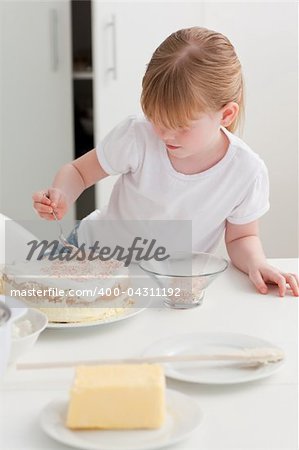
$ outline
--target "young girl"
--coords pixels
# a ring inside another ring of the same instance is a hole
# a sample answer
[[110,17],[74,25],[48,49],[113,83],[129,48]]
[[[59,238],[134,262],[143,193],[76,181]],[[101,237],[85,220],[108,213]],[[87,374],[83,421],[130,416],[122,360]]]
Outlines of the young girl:
[[180,30],[170,35],[155,51],[147,67],[142,86],[141,104],[145,117],[129,117],[115,127],[97,147],[59,170],[50,189],[33,194],[34,207],[41,218],[53,221],[53,209],[61,220],[69,208],[85,189],[109,175],[121,174],[114,187],[108,206],[102,211],[96,210],[81,222],[78,231],[84,234],[86,220],[98,219],[151,220],[192,220],[192,245],[194,251],[213,252],[225,231],[225,243],[232,262],[237,268],[246,273],[259,292],[267,294],[267,283],[278,284],[280,296],[284,296],[288,288],[298,297],[298,277],[294,274],[281,272],[267,263],[259,237],[258,220],[269,209],[267,168],[261,158],[233,133],[237,128],[243,112],[243,94],[244,90],[241,66],[233,46],[227,38],[221,34],[204,28],[195,27]]

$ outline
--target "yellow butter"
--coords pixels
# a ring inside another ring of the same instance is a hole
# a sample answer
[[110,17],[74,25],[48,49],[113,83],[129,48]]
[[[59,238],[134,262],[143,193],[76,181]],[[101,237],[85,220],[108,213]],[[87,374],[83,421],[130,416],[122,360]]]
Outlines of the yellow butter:
[[162,367],[157,364],[127,364],[125,365],[79,366],[76,370],[75,380],[71,392],[66,425],[73,429],[118,429],[159,428],[165,421],[165,378]]

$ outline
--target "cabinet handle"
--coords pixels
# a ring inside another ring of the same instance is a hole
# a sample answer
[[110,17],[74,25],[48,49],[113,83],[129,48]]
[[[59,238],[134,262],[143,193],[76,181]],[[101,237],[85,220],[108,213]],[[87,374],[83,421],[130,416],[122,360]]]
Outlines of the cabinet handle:
[[50,41],[51,63],[51,68],[53,72],[54,72],[58,71],[59,65],[58,41],[58,13],[56,9],[51,9],[50,12]]
[[107,68],[107,72],[111,72],[113,75],[113,79],[116,80],[117,78],[117,58],[116,39],[116,21],[114,13],[111,18],[111,21],[106,24],[106,28],[111,28],[112,36],[112,66]]

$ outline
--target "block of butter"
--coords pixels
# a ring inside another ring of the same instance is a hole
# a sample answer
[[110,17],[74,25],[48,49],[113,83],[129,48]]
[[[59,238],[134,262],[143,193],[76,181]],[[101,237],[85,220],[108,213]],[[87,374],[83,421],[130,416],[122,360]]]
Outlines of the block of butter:
[[165,377],[162,367],[157,364],[119,364],[115,365],[79,366],[76,370],[75,379],[71,391],[67,417],[66,426],[72,429],[123,429],[158,428],[163,425],[166,413],[165,400]]

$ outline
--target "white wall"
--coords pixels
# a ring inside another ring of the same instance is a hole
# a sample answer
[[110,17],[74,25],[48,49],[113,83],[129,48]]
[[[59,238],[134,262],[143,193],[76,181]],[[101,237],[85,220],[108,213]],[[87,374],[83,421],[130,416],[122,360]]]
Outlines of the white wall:
[[222,32],[230,38],[236,49],[244,69],[246,90],[246,116],[244,132],[242,137],[264,160],[269,170],[270,180],[270,195],[271,209],[261,220],[261,231],[263,243],[268,257],[293,257],[298,255],[298,140],[297,87],[298,79],[297,60],[298,56],[297,35],[297,4],[293,2],[216,2],[204,2],[204,23],[206,27]]

